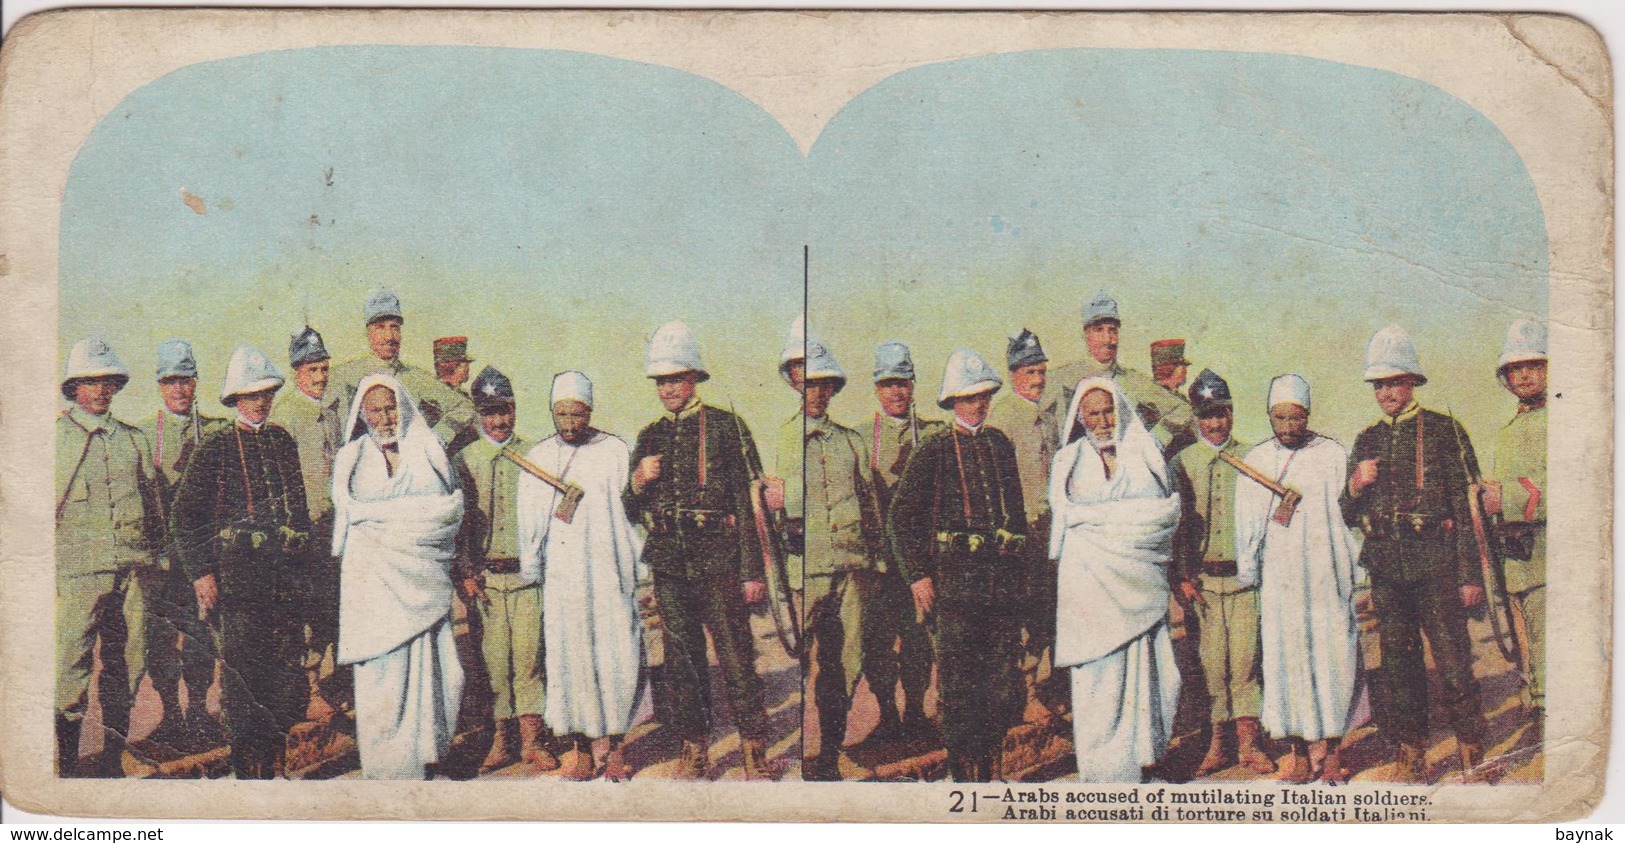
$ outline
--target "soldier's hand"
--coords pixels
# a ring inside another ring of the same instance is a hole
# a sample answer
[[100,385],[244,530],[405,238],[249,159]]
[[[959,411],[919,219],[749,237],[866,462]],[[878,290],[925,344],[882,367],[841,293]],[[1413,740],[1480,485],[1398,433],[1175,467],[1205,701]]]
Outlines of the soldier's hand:
[[477,601],[489,606],[491,602],[485,593],[483,584],[478,576],[472,576],[462,579],[462,588],[465,598],[471,605]]
[[639,463],[632,477],[633,485],[640,489],[657,480],[660,476],[662,456],[658,455],[644,457]]
[[1362,493],[1365,488],[1369,486],[1377,480],[1380,459],[1373,458],[1359,462],[1356,466],[1354,473],[1350,480],[1350,490],[1356,496]]
[[763,478],[764,482],[764,500],[768,510],[783,511],[786,507],[786,489],[785,482],[782,478],[768,476]]
[[1478,585],[1462,585],[1460,590],[1462,605],[1466,608],[1472,608],[1477,606],[1484,602],[1484,590],[1482,586]]
[[1486,516],[1502,515],[1504,503],[1503,487],[1500,481],[1487,480],[1482,482],[1483,492],[1482,502]]
[[931,578],[927,577],[916,581],[910,586],[917,612],[917,621],[923,623],[934,607],[935,599],[934,586]]
[[214,574],[207,574],[193,582],[194,590],[199,609],[199,620],[206,620],[217,604],[218,596],[217,580]]
[[1180,583],[1179,592],[1183,603],[1188,606],[1194,604],[1206,608],[1207,604],[1201,593],[1199,586],[1196,581],[1186,580]]
[[657,600],[653,594],[650,594],[638,599],[639,615],[643,620],[645,628],[654,629],[660,626],[661,622]]
[[767,589],[764,581],[752,580],[741,583],[742,599],[746,605],[754,605],[765,601],[767,597]]

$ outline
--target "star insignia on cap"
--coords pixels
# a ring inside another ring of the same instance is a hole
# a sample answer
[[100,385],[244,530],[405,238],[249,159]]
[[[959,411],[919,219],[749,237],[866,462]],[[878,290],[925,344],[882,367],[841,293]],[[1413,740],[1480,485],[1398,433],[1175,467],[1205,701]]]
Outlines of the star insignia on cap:
[[482,391],[486,396],[494,396],[498,393],[494,383],[488,382],[483,386]]
[[1199,390],[1199,394],[1205,399],[1212,399],[1215,393],[1213,387],[1210,385],[1205,385]]

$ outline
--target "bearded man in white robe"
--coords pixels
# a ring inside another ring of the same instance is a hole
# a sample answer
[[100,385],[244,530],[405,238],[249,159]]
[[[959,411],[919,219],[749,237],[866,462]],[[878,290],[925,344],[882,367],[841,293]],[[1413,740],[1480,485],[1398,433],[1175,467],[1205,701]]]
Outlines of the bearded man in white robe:
[[402,384],[386,372],[362,378],[346,427],[348,440],[335,457],[333,476],[335,519],[333,554],[342,558],[338,661],[354,665],[357,733],[363,777],[376,779],[423,779],[449,748],[454,734],[464,677],[456,651],[451,619],[454,592],[451,571],[463,510],[462,493],[444,449]]
[[1251,450],[1244,461],[1278,483],[1299,491],[1303,497],[1286,526],[1272,519],[1280,498],[1264,486],[1245,478],[1238,481],[1235,506],[1238,578],[1244,587],[1260,587],[1263,691],[1261,722],[1270,735],[1289,742],[1293,755],[1282,764],[1280,780],[1302,784],[1317,778],[1328,783],[1347,782],[1350,773],[1340,764],[1339,740],[1351,728],[1362,675],[1354,599],[1358,551],[1342,516],[1338,497],[1347,480],[1347,452],[1338,442],[1309,430],[1310,387],[1302,377],[1288,373],[1272,380],[1268,410],[1274,437]]
[[1119,385],[1109,378],[1097,377],[1079,381],[1062,428],[1063,446],[1052,461],[1049,490],[1053,518],[1049,556],[1058,560],[1058,605],[1054,665],[1071,668],[1075,747],[1080,780],[1088,782],[1140,782],[1168,747],[1181,684],[1168,629],[1169,573],[1173,537],[1180,518],[1180,502],[1157,441],[1145,428]]
[[574,746],[561,760],[564,777],[582,781],[595,775],[592,742],[600,738],[605,746],[603,776],[614,781],[629,779],[633,772],[622,753],[622,739],[633,724],[643,669],[642,624],[634,596],[641,570],[642,541],[626,515],[621,495],[629,479],[630,449],[624,440],[591,427],[593,394],[591,382],[581,372],[567,371],[554,377],[551,409],[557,433],[528,451],[526,460],[564,483],[582,488],[583,495],[568,523],[556,517],[563,495],[528,471],[520,477],[518,496],[520,572],[543,582],[543,636],[546,643],[547,693],[544,718],[554,733],[569,736]]

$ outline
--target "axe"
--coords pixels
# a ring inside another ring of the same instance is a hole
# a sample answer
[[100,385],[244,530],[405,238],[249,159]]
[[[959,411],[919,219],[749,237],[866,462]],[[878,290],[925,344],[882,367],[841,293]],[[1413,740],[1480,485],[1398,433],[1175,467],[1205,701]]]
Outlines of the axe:
[[567,483],[505,447],[500,454],[517,465],[522,469],[557,490],[562,496],[555,508],[554,516],[564,523],[570,523],[584,495],[584,489],[573,483]]
[[1272,515],[1272,520],[1284,526],[1288,526],[1302,498],[1302,494],[1298,491],[1285,486],[1269,478],[1248,464],[1226,452],[1220,451],[1218,458],[1235,468],[1239,473],[1263,486],[1282,498]]

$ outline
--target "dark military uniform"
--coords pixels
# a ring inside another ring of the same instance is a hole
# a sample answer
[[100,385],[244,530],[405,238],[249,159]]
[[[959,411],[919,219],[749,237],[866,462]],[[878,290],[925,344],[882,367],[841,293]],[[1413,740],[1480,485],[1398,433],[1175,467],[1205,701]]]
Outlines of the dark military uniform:
[[272,778],[282,758],[289,729],[301,718],[306,698],[306,680],[303,672],[305,605],[308,588],[304,566],[311,527],[297,448],[290,434],[270,421],[256,430],[239,421],[205,439],[182,476],[171,513],[171,551],[191,582],[210,574],[216,575],[224,671],[222,708],[237,778]]
[[1427,736],[1428,690],[1422,643],[1425,634],[1438,672],[1444,710],[1460,743],[1480,746],[1484,729],[1459,587],[1480,583],[1468,501],[1468,477],[1477,475],[1476,458],[1466,431],[1451,417],[1421,408],[1414,402],[1395,417],[1385,417],[1359,434],[1351,453],[1349,475],[1361,461],[1380,459],[1377,480],[1356,497],[1345,488],[1340,502],[1346,522],[1366,534],[1360,561],[1371,577],[1372,599],[1379,623],[1383,673],[1387,691],[1382,724],[1401,745],[1424,748]]
[[[147,652],[145,667],[164,706],[164,722],[179,726],[179,697],[179,685],[184,679],[189,702],[185,719],[186,738],[194,743],[202,738],[204,699],[215,673],[215,632],[210,624],[200,619],[193,587],[178,564],[169,559],[163,568],[137,573],[134,583],[144,602]],[[181,477],[204,437],[231,424],[228,420],[204,416],[194,410],[185,417],[177,417],[163,410],[141,427],[151,444],[162,516],[168,513]],[[141,671],[132,664],[132,674],[138,679]],[[181,646],[175,649],[178,630]]]
[[732,413],[695,401],[677,414],[666,413],[640,431],[630,460],[634,471],[644,457],[662,455],[660,476],[641,490],[630,486],[623,497],[629,518],[640,520],[650,532],[643,556],[653,573],[655,593],[662,619],[665,674],[673,700],[673,727],[684,740],[705,743],[711,726],[706,630],[711,634],[726,683],[731,708],[743,740],[766,740],[767,724],[747,608],[741,594],[741,583],[764,579],[761,550],[753,524],[749,498],[751,477],[760,471],[759,456],[747,426]]
[[[904,696],[905,724],[914,729],[923,724],[925,694],[930,683],[933,655],[929,631],[919,621],[902,568],[891,556],[891,547],[886,545],[879,556],[873,596],[867,601],[864,622],[863,672],[882,707],[882,721],[896,717],[896,700],[899,683]],[[916,418],[898,420],[876,413],[868,433],[867,459],[875,480],[880,513],[888,512],[892,493],[918,440],[943,426],[941,421]]]
[[1026,518],[1014,446],[1002,431],[985,425],[973,434],[954,423],[923,437],[907,463],[888,512],[888,538],[909,584],[930,577],[936,596],[934,618],[943,732],[956,779],[989,779],[1007,729],[1018,720],[1022,701],[1020,671],[1020,602],[1025,589],[1023,564]]

